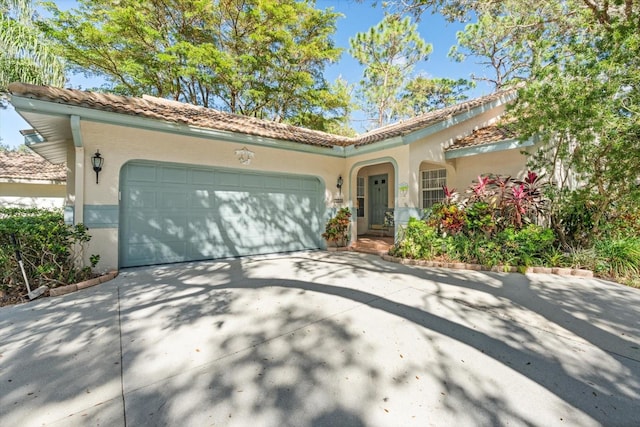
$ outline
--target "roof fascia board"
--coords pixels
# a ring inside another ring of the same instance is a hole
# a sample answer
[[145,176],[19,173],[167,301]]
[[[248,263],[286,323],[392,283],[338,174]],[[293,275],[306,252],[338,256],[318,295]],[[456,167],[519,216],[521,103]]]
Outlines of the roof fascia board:
[[[289,150],[338,157],[345,157],[344,147],[320,147],[307,144],[277,139],[197,127],[192,126],[125,114],[98,110],[85,107],[74,106],[22,97],[13,95],[11,101],[17,111],[19,110],[56,116],[76,116],[79,124],[80,117],[84,120],[101,123],[118,125],[196,137],[210,139],[216,139],[231,142]],[[76,143],[74,135],[74,144]]]
[[476,155],[502,151],[518,148],[534,146],[533,138],[523,142],[515,138],[504,140],[477,146],[467,147],[446,151],[445,152],[445,159],[448,160]]
[[403,139],[405,144],[409,144],[446,129],[447,128],[456,125],[479,115],[492,109],[505,104],[513,100],[517,97],[515,94],[505,94],[505,95],[491,102],[484,104],[462,113],[453,116],[434,124],[404,136]]

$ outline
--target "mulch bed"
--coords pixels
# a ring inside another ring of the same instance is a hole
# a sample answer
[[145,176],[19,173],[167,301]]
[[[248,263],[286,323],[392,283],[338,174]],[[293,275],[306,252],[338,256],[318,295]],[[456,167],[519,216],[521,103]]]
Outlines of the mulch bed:
[[[38,299],[62,295],[73,292],[100,284],[110,280],[116,277],[118,272],[114,270],[108,273],[101,275],[94,274],[90,279],[75,284],[59,286],[51,289],[47,289]],[[0,307],[14,305],[29,302],[26,288],[23,284],[22,286],[13,286],[7,289],[0,290]],[[40,286],[32,286],[32,291],[38,288]]]

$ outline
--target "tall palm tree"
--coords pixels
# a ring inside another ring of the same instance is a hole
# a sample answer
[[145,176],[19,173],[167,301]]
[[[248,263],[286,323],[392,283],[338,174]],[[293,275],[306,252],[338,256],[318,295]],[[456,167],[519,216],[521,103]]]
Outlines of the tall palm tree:
[[14,81],[37,84],[45,84],[57,86],[63,86],[65,82],[64,67],[61,58],[56,55],[51,45],[44,39],[35,22],[35,9],[33,0],[0,0],[0,94],[6,93],[8,84]]

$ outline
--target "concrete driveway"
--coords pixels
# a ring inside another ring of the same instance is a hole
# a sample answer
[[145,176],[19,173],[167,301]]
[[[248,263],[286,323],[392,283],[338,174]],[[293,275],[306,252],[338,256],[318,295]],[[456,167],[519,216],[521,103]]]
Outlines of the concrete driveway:
[[388,263],[376,256],[353,253],[302,252],[290,254],[125,270],[113,281],[69,295],[0,309],[0,422],[3,426],[80,425],[125,426],[580,426],[640,426],[640,291],[604,281],[547,275],[524,275],[421,268]]

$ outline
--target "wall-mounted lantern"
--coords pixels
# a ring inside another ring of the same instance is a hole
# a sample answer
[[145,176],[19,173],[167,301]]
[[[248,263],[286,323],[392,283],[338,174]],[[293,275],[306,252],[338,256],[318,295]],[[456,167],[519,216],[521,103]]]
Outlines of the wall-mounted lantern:
[[95,154],[91,158],[92,165],[94,170],[96,174],[96,184],[100,183],[99,182],[99,173],[102,169],[104,159],[99,152],[99,150],[97,150]]
[[336,185],[339,190],[339,191],[341,195],[341,189],[343,185],[343,179],[341,175],[338,177],[337,184],[338,185]]

